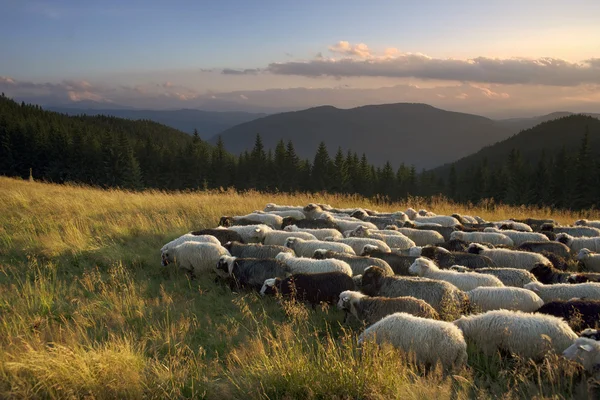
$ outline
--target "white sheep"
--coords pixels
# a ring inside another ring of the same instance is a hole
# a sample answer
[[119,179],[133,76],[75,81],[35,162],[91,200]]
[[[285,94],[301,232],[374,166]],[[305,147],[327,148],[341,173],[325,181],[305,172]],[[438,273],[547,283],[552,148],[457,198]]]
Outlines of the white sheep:
[[283,223],[283,219],[281,216],[273,214],[262,212],[252,213],[246,215],[240,216],[236,216],[230,217],[235,221],[245,219],[258,222],[262,224],[266,225],[274,229],[280,229]]
[[370,229],[376,230],[377,226],[372,223],[355,219],[357,218],[348,217],[348,219],[335,218],[334,217],[332,221],[339,227],[341,232],[347,231],[351,231],[355,229],[360,226]]
[[459,239],[465,241],[471,242],[488,244],[495,245],[501,245],[514,246],[514,241],[507,236],[501,233],[491,232],[470,232],[456,231],[452,232],[450,236],[451,240],[455,239]]
[[194,235],[190,233],[187,233],[171,241],[164,245],[161,249],[161,255],[167,250],[185,242],[188,241],[203,243],[212,243],[217,245],[221,245],[219,241],[215,236],[209,235]]
[[590,282],[575,284],[569,284],[565,283],[561,284],[552,284],[546,285],[539,282],[532,282],[525,285],[524,288],[532,291],[538,295],[546,303],[559,300],[566,301],[574,298],[578,298],[588,300],[600,300],[600,283]]
[[582,248],[577,255],[577,259],[582,262],[585,267],[590,271],[596,272],[600,272],[600,254],[593,252],[586,248]]
[[330,228],[317,229],[299,228],[295,225],[289,225],[284,228],[285,231],[290,232],[304,232],[313,235],[316,239],[320,240],[324,240],[328,237],[341,238],[343,237],[341,233],[338,230]]
[[302,257],[295,257],[290,253],[281,252],[274,258],[286,264],[292,274],[297,274],[302,273],[309,274],[329,272],[340,272],[348,275],[353,276],[352,270],[349,264],[341,260],[333,259],[326,259],[320,260]]
[[418,212],[412,208],[409,208],[404,212],[410,220],[416,220],[414,219],[418,216]]
[[481,286],[487,286],[502,287],[504,286],[500,280],[492,275],[480,274],[472,272],[459,272],[447,270],[440,270],[438,266],[432,261],[424,257],[420,257],[415,260],[413,264],[409,268],[409,273],[422,277],[445,281],[451,283],[459,289],[465,291],[471,290]]
[[439,362],[445,370],[451,370],[462,367],[467,362],[467,346],[461,331],[451,323],[447,322],[417,317],[406,313],[395,313],[385,317],[368,328],[359,336],[359,344],[373,340],[378,344],[387,343],[409,354],[414,354],[417,362],[429,366],[435,365]]
[[443,236],[439,232],[432,230],[424,230],[409,228],[398,228],[397,232],[401,233],[410,239],[414,242],[416,246],[434,245],[442,243],[445,241]]
[[296,220],[301,220],[306,219],[306,217],[304,213],[300,210],[283,210],[281,211],[268,211],[267,213],[272,215],[276,215],[282,217],[282,218],[286,218],[290,217]]
[[325,239],[328,241],[334,241],[337,243],[343,243],[349,246],[353,249],[356,254],[360,254],[363,250],[365,245],[369,245],[377,247],[379,251],[386,252],[391,252],[391,248],[383,241],[375,239],[370,238],[352,237],[346,238],[336,238],[338,239],[330,238]]
[[530,241],[540,242],[543,241],[550,241],[546,235],[540,233],[528,232],[513,230],[501,230],[497,228],[488,227],[484,229],[484,232],[491,232],[500,233],[504,235],[509,237],[513,242],[515,246],[519,246],[524,243]]
[[527,312],[533,312],[540,308],[544,303],[542,299],[533,292],[524,288],[508,287],[479,287],[467,292],[471,306],[474,310],[483,312],[502,309]]
[[346,244],[337,242],[314,240],[304,240],[300,238],[288,238],[285,243],[285,247],[291,248],[299,257],[312,257],[317,249],[321,249],[330,250],[342,253],[356,254],[352,247]]
[[580,363],[589,374],[597,374],[600,363],[600,341],[599,341],[585,337],[579,337],[563,352],[563,356],[568,359]]
[[449,216],[444,216],[438,215],[440,216],[431,216],[425,217],[419,216],[414,219],[414,223],[423,223],[428,224],[432,223],[435,224],[439,224],[443,227],[452,227],[460,224],[458,220],[453,217]]
[[600,252],[600,237],[574,237],[566,233],[558,233],[555,240],[566,245],[570,248],[572,252],[577,253],[584,248],[588,249],[595,252]]
[[265,212],[282,211],[298,211],[302,212],[304,207],[300,206],[294,206],[278,205],[274,203],[267,203],[264,209]]
[[265,236],[267,232],[273,231],[273,229],[266,225],[262,224],[257,225],[235,226],[231,226],[226,229],[237,232],[242,238],[245,243],[259,243],[264,241]]
[[598,220],[593,220],[581,219],[576,221],[575,221],[574,225],[579,226],[588,226],[600,229],[600,221]]
[[506,286],[521,288],[526,284],[532,282],[537,281],[536,277],[529,271],[515,268],[503,268],[487,267],[474,269],[470,269],[466,267],[457,265],[452,265],[449,270],[461,272],[473,272],[492,275],[498,278]]
[[503,226],[507,226],[512,230],[523,232],[533,232],[532,228],[527,224],[510,220],[504,220],[500,221],[496,221],[492,223],[498,228],[499,228]]
[[203,243],[187,241],[172,248],[167,250],[163,253],[162,264],[165,266],[173,263],[177,264],[179,268],[184,269],[196,276],[212,271],[214,271],[221,256],[225,255],[230,257],[230,253],[222,246],[211,243]]
[[538,263],[543,265],[552,266],[552,263],[544,256],[540,254],[528,252],[505,249],[491,249],[476,243],[472,243],[468,249],[469,253],[486,256],[492,260],[496,265],[507,268],[511,268],[524,269],[529,271],[537,265]]
[[466,316],[460,318],[454,322],[463,332],[465,338],[473,343],[488,356],[500,351],[516,354],[521,357],[539,360],[549,353],[554,352],[560,355],[578,337],[564,320],[550,315],[525,313],[520,311],[494,310],[482,314]]
[[[600,237],[600,229],[594,227],[588,226],[553,226],[551,231],[557,234],[561,233],[565,233],[569,235],[577,238],[581,237],[594,238]],[[544,230],[544,227],[541,229]]]
[[307,240],[316,240],[317,238],[313,235],[307,232],[295,232],[274,230],[266,233],[264,239],[264,245],[277,245],[284,246],[286,242],[287,238],[293,237],[302,239]]
[[415,246],[416,243],[402,233],[395,230],[377,230],[367,229],[363,227],[357,227],[354,231],[350,232],[349,236],[360,237],[375,239],[385,242],[390,248],[401,250],[405,250]]

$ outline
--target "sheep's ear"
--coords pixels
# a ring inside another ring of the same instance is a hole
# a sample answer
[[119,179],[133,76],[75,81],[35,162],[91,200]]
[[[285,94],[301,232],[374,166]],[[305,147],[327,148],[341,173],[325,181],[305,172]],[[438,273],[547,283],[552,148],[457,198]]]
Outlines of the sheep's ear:
[[261,231],[260,228],[255,228],[255,232],[258,233]]
[[591,345],[587,344],[582,344],[584,345],[579,345],[578,348],[587,352],[591,352],[593,349],[593,347]]

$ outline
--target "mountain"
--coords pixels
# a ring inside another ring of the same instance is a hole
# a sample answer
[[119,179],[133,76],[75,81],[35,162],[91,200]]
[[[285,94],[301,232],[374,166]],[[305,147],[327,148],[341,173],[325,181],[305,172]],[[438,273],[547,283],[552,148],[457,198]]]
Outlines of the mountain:
[[[442,110],[425,104],[400,103],[394,104],[365,106],[349,109],[339,109],[332,106],[323,106],[300,111],[271,115],[241,124],[220,133],[227,151],[238,154],[253,147],[256,135],[260,133],[265,149],[273,149],[280,139],[293,141],[297,154],[303,158],[313,157],[320,141],[324,141],[331,156],[340,146],[344,151],[351,150],[360,154],[364,152],[373,164],[382,165],[389,160],[396,168],[402,163],[413,165],[418,169],[434,167],[466,156],[487,145],[509,137],[512,132],[491,119],[474,115]],[[217,136],[209,141],[216,144]]]
[[[544,115],[525,118],[514,118],[499,120],[498,122],[503,126],[507,128],[515,133],[518,133],[524,130],[529,129],[544,122],[549,121],[568,116],[572,115],[576,115],[576,113],[569,112],[563,111],[559,111]],[[586,115],[591,116],[596,118],[600,118],[600,114],[588,113],[579,113],[579,115]]]
[[147,110],[125,109],[121,108],[117,109],[98,109],[94,107],[84,108],[78,108],[55,106],[45,107],[45,109],[69,115],[103,115],[135,120],[149,120],[166,125],[189,134],[193,133],[194,129],[197,129],[201,138],[207,139],[222,131],[234,126],[267,115],[242,112],[216,112],[191,109],[165,110]]

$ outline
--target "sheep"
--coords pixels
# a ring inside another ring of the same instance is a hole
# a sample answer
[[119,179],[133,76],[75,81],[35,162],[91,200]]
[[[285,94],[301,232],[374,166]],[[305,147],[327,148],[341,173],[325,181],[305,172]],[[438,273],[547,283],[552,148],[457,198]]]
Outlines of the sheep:
[[551,266],[538,265],[530,271],[537,277],[537,280],[545,284],[566,283],[573,283],[596,282],[600,281],[600,274],[588,273],[577,273],[563,272]]
[[305,215],[307,219],[316,219],[322,215],[325,211],[322,207],[317,204],[313,203],[310,203],[304,207],[302,211]]
[[600,221],[596,220],[592,220],[592,221],[585,219],[581,219],[576,221],[575,221],[574,225],[577,226],[588,226],[600,229]]
[[240,234],[236,232],[222,227],[211,229],[206,229],[190,232],[190,234],[195,236],[208,235],[214,236],[219,241],[221,245],[223,245],[228,242],[236,242],[243,243],[243,239]]
[[459,289],[464,291],[468,291],[481,286],[503,287],[504,286],[500,280],[494,276],[469,272],[459,272],[447,270],[441,270],[436,266],[434,262],[424,257],[421,257],[416,259],[409,269],[409,273],[422,277],[445,281],[451,283]]
[[407,217],[412,221],[413,220],[418,216],[418,212],[412,208],[409,208],[404,212]]
[[460,239],[451,239],[448,241],[438,245],[437,247],[442,248],[443,248],[452,252],[467,252],[468,248],[471,243],[471,242]]
[[232,218],[234,222],[239,219],[243,219],[255,221],[259,221],[259,223],[266,225],[274,229],[281,229],[283,221],[283,217],[275,214],[267,213],[252,213],[243,216],[225,217],[221,218]]
[[577,255],[577,258],[588,270],[596,272],[600,272],[600,254],[593,252],[586,248],[582,248]]
[[456,231],[451,234],[451,239],[459,239],[468,241],[473,242],[496,245],[502,245],[513,246],[514,242],[507,236],[501,233],[491,232],[470,232]]
[[369,216],[364,210],[357,210],[350,216],[363,221],[372,223],[378,227],[378,229],[382,229],[386,226],[390,225],[395,226],[405,221],[401,220],[398,220],[392,216],[379,216],[381,215]]
[[539,295],[545,303],[560,300],[566,301],[575,298],[579,298],[589,300],[600,300],[600,283],[591,283],[569,284],[564,283],[558,284],[545,285],[539,282],[532,282],[525,285],[524,288],[532,291]]
[[566,245],[570,248],[571,252],[576,254],[584,248],[588,249],[595,252],[600,252],[600,238],[596,237],[574,237],[568,234],[564,233],[558,233],[555,240]]
[[514,287],[479,287],[466,292],[473,310],[480,312],[503,309],[515,311],[533,312],[540,308],[544,303],[541,298],[531,291],[526,289]]
[[180,268],[188,271],[192,277],[201,275],[201,274],[212,271],[222,255],[230,255],[228,251],[222,246],[211,243],[203,243],[187,241],[167,250],[163,254],[162,261],[162,265],[166,266],[172,263],[176,263]]
[[467,362],[467,346],[461,331],[451,323],[418,317],[402,312],[398,312],[385,317],[368,328],[359,336],[358,344],[373,340],[378,344],[388,343],[406,353],[413,354],[418,363],[424,364],[426,368],[440,363],[443,369],[448,371],[462,367]]
[[[585,337],[598,341],[600,341],[600,330],[595,328],[587,328],[580,332],[579,335],[581,337]],[[594,321],[593,320],[593,324],[598,324],[598,319],[596,314],[596,317]]]
[[[586,337],[580,337],[575,339],[571,345],[563,351],[562,355],[569,360],[575,361],[581,364],[587,372],[593,375],[597,375],[599,370],[600,360],[600,342]],[[589,399],[597,399],[597,396],[590,396]]]
[[574,299],[567,301],[554,301],[548,302],[539,308],[536,312],[551,315],[562,318],[576,331],[580,331],[587,328],[597,328],[600,324],[600,301],[596,300],[584,300]]
[[365,249],[363,251],[362,256],[367,256],[374,259],[379,259],[385,261],[393,270],[394,274],[407,276],[410,275],[408,271],[409,268],[416,259],[418,257],[410,256],[406,256],[393,253],[382,252],[368,246],[365,246]]
[[[265,212],[270,215],[274,215],[278,216],[282,218],[282,225],[283,223],[283,218],[290,217],[296,220],[301,220],[306,219],[306,217],[302,211],[298,210],[287,210],[283,211],[271,211]],[[278,228],[279,228],[283,227],[280,224]]]
[[[369,238],[349,237],[347,238],[335,239],[335,243],[343,243],[349,246],[353,249],[355,254],[361,254],[363,250],[365,245],[369,245],[377,247],[379,251],[387,252],[391,252],[391,248],[384,242],[380,240]],[[333,241],[333,238],[328,238],[327,241]]]
[[565,226],[555,226],[548,224],[542,226],[542,231],[549,231],[558,234],[564,233],[577,238],[596,238],[600,237],[600,229],[589,226],[577,226],[573,227]]
[[245,258],[240,258],[233,256],[227,256],[225,255],[220,257],[216,269],[224,272],[230,276],[234,280],[236,288],[248,288],[260,291],[266,279],[279,277],[284,278],[290,275],[288,267],[283,263],[277,260],[273,259]]
[[293,274],[304,273],[340,272],[352,276],[353,274],[350,265],[344,261],[335,259],[328,259],[320,260],[303,257],[295,257],[291,254],[282,252],[277,255],[275,259],[285,263]]
[[316,259],[323,259],[332,258],[344,261],[349,264],[355,276],[363,273],[366,268],[374,265],[381,268],[390,276],[394,275],[394,272],[388,263],[382,259],[353,255],[346,253],[340,253],[329,250],[319,249],[314,251],[313,258]]
[[562,243],[553,241],[545,240],[547,241],[527,241],[520,244],[517,248],[517,250],[534,252],[539,253],[545,252],[552,253],[564,258],[570,258],[570,250],[567,246]]
[[526,358],[540,360],[547,354],[553,351],[559,355],[578,337],[564,320],[556,317],[542,314],[530,314],[519,311],[499,310],[493,310],[482,314],[463,316],[454,322],[463,332],[466,339],[473,342],[485,355],[492,355],[498,350]]
[[439,320],[439,314],[426,302],[413,297],[405,296],[392,298],[382,297],[370,297],[356,291],[345,291],[340,294],[337,306],[340,310],[344,311],[353,316],[359,321],[364,323],[368,326],[380,320],[386,316],[398,312],[404,312],[419,317]]
[[363,226],[370,229],[374,229],[374,230],[378,229],[376,225],[372,223],[363,221],[353,218],[352,220],[348,219],[344,219],[334,218],[333,221],[339,228],[340,232],[349,231],[353,230],[360,226]]
[[297,273],[286,278],[276,278],[266,279],[260,291],[261,296],[279,294],[283,296],[291,296],[297,300],[310,303],[314,309],[316,305],[322,302],[333,304],[337,303],[340,293],[345,291],[354,289],[354,282],[352,278],[345,273],[337,272],[325,272],[311,274]]
[[452,227],[460,224],[458,220],[450,216],[429,216],[427,217],[419,216],[414,219],[414,223],[428,223],[439,224],[444,227]]
[[412,226],[408,226],[405,223],[404,228],[410,228],[418,230],[423,230],[434,231],[440,234],[444,239],[444,241],[450,241],[452,232],[459,230],[463,230],[461,226],[447,227],[440,226],[424,225],[420,225],[412,224]]
[[[274,203],[267,203],[264,209],[264,212],[270,212],[291,211],[298,211],[302,212],[303,208],[302,206],[294,206],[278,205]],[[303,213],[303,217],[304,219],[304,215]]]
[[293,250],[283,246],[255,244],[244,244],[237,242],[227,242],[224,246],[232,256],[242,258],[258,258],[260,259],[273,258],[281,252],[289,252],[294,254]]
[[371,296],[396,297],[403,296],[411,296],[425,301],[429,304],[443,317],[452,317],[469,310],[469,306],[468,299],[465,293],[446,281],[438,281],[426,278],[389,276],[385,276],[384,271],[380,268],[373,266],[365,270],[362,277],[361,290],[364,294]]
[[433,230],[427,230],[407,228],[399,228],[397,231],[401,233],[410,239],[414,242],[416,246],[434,245],[444,242],[444,237],[439,233]]
[[458,220],[460,224],[475,224],[478,222],[477,221],[474,217],[466,215],[463,215],[456,213],[450,215],[452,216],[452,217]]
[[576,283],[595,282],[600,282],[600,273],[596,273],[578,272],[580,273],[575,273],[570,275],[567,279],[567,283],[572,283],[572,284]]
[[331,228],[329,229],[315,229],[299,228],[295,225],[289,225],[284,228],[284,231],[289,232],[303,232],[308,233],[314,236],[318,240],[324,240],[328,237],[339,238],[343,237],[341,233],[336,229]]
[[266,233],[264,240],[264,245],[271,245],[284,246],[288,238],[299,238],[305,240],[318,240],[315,236],[307,232],[297,232],[281,231],[277,230]]
[[538,264],[552,265],[548,259],[542,255],[535,253],[517,251],[506,249],[490,249],[476,243],[472,243],[468,249],[469,253],[483,255],[488,257],[497,265],[502,267],[523,269],[530,270]]
[[520,219],[511,218],[510,221],[518,222],[526,224],[531,227],[534,231],[539,231],[542,225],[549,223],[550,224],[556,224],[555,220],[549,219],[536,219],[532,218]]
[[473,269],[494,267],[497,265],[488,257],[475,254],[456,252],[451,252],[441,247],[427,246],[422,248],[420,256],[434,260],[439,267],[444,268],[449,268],[454,265],[459,265]]
[[284,246],[290,248],[300,257],[312,257],[316,249],[323,249],[330,250],[342,253],[355,254],[353,248],[346,244],[337,242],[313,240],[304,240],[300,238],[296,238],[292,237],[287,239]]
[[241,236],[244,243],[258,243],[263,242],[265,237],[266,233],[273,231],[273,229],[267,226],[268,225],[258,224],[259,225],[236,226],[231,226],[226,229],[237,232]]
[[408,249],[415,246],[415,242],[403,234],[395,230],[372,230],[362,227],[358,227],[350,233],[351,236],[375,239],[382,241],[390,248],[402,250]]
[[282,228],[292,225],[294,225],[302,229],[335,229],[339,231],[339,227],[334,223],[332,219],[321,219],[313,220],[309,219],[297,220],[291,217],[285,217],[282,224]]
[[492,275],[496,277],[506,286],[521,288],[526,284],[532,282],[537,281],[536,277],[530,272],[525,270],[512,268],[490,268],[470,269],[459,265],[450,266],[450,270],[461,272],[474,272],[484,274]]
[[188,233],[177,238],[169,242],[162,247],[160,251],[162,255],[166,251],[188,241],[202,243],[212,243],[217,245],[221,244],[219,240],[215,237],[211,235],[195,235]]
[[519,246],[526,242],[536,241],[541,242],[545,241],[549,242],[549,239],[544,235],[540,233],[528,232],[519,231],[515,230],[501,230],[497,228],[485,228],[483,232],[492,232],[501,233],[509,237],[513,242],[515,246]]
[[510,220],[506,220],[502,221],[497,221],[492,223],[496,226],[494,227],[504,230],[511,230],[523,232],[533,232],[532,228],[528,225],[524,223],[517,222]]

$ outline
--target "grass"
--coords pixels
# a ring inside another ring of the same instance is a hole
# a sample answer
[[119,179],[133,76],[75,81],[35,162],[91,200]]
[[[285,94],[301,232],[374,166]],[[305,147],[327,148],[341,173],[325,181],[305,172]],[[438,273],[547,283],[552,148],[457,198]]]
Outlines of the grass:
[[166,242],[190,230],[215,226],[220,216],[241,214],[264,207],[265,203],[294,204],[325,202],[341,207],[359,206],[388,210],[428,208],[436,212],[475,214],[491,220],[513,217],[550,217],[566,224],[580,218],[599,218],[599,212],[576,213],[527,207],[514,208],[487,203],[468,206],[458,205],[439,199],[410,199],[409,203],[385,204],[352,196],[215,192],[165,193],[153,190],[139,193],[74,186],[60,186],[0,177],[0,398],[90,398],[94,399],[149,398],[291,399],[295,398],[360,399],[585,398],[585,378],[577,366],[555,356],[537,364],[522,360],[485,356],[470,347],[468,367],[449,377],[438,371],[424,373],[396,350],[371,346],[358,350],[355,342],[361,327],[342,325],[343,314],[327,306],[314,311],[294,302],[264,299],[253,293],[236,293],[215,284],[210,276],[191,281],[184,274],[160,267],[158,249]]

